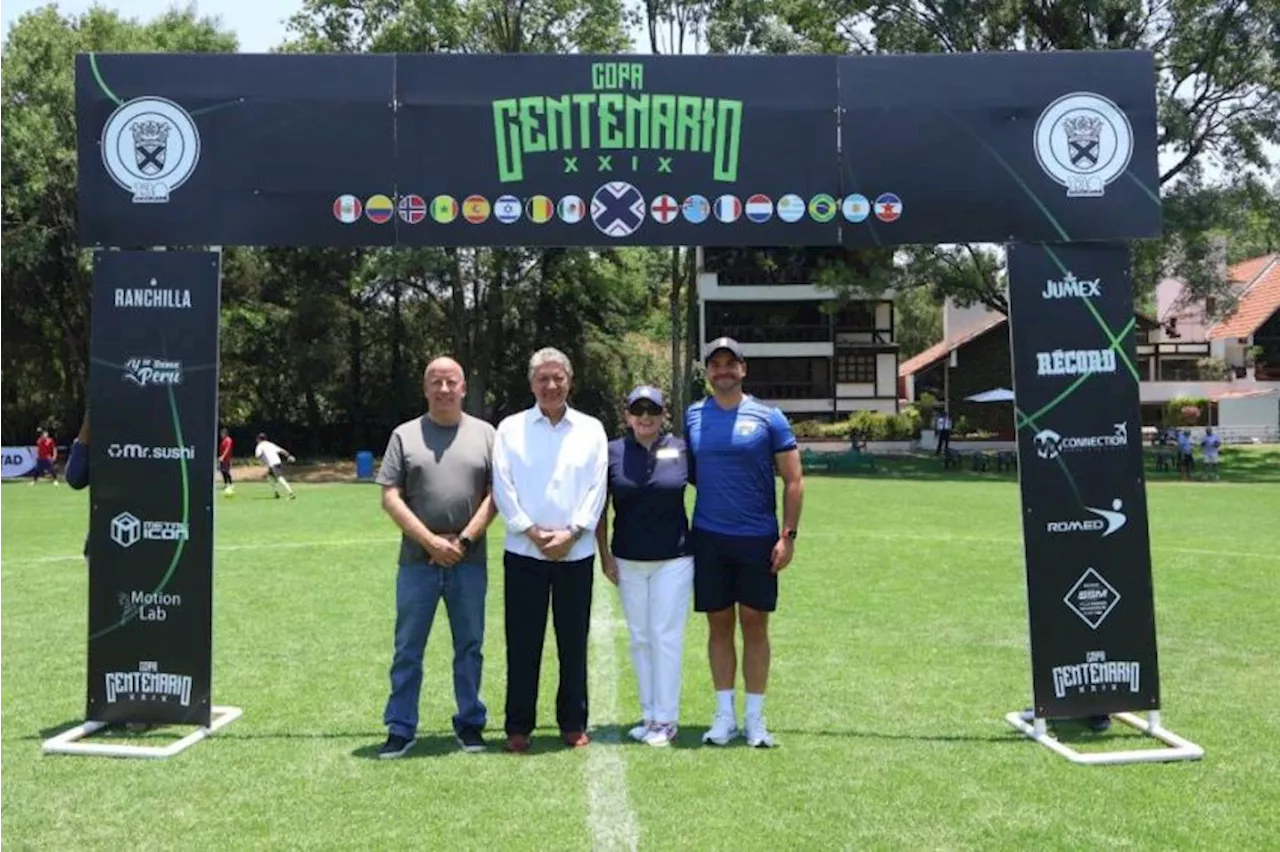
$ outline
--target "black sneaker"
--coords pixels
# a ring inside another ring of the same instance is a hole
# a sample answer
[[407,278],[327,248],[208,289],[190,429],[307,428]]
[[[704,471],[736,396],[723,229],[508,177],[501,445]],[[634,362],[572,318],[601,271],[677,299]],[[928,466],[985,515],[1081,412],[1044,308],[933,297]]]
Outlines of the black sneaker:
[[394,759],[404,756],[416,743],[416,739],[392,734],[378,750],[378,757],[381,759]]
[[475,753],[484,752],[487,747],[480,728],[469,726],[460,728],[455,733],[456,740],[460,748],[466,753]]
[[1104,714],[1102,715],[1095,715],[1088,718],[1087,722],[1088,726],[1092,731],[1097,733],[1106,732],[1111,726],[1111,720],[1109,715]]

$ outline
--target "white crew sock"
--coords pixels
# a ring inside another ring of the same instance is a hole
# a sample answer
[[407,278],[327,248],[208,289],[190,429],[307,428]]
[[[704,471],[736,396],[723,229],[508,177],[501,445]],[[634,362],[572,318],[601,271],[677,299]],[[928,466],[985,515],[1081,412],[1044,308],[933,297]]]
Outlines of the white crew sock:
[[760,718],[762,715],[765,695],[761,694],[755,694],[747,693],[746,698],[745,716],[749,718]]
[[716,691],[717,707],[717,714],[731,717],[735,717],[735,691],[732,689]]

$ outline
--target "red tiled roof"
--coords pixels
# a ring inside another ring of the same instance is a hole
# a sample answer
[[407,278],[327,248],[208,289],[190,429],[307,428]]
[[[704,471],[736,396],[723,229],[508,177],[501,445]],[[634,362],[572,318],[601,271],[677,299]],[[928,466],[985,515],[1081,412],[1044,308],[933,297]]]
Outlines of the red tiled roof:
[[1229,317],[1210,328],[1207,336],[1210,340],[1228,338],[1244,338],[1250,336],[1280,308],[1280,254],[1271,254],[1243,262],[1232,267],[1229,272],[1231,280],[1246,283],[1247,287],[1241,295],[1235,310]]
[[1006,322],[1006,317],[1002,315],[995,315],[971,331],[949,341],[943,340],[900,364],[898,372],[899,377],[905,377],[919,372],[940,360],[967,343]]

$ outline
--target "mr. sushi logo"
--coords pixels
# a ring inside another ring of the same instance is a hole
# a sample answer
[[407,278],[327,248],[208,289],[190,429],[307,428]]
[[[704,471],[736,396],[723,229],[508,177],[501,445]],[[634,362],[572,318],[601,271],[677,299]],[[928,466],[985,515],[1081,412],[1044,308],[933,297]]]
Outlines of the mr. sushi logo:
[[200,153],[199,132],[191,115],[179,105],[165,98],[140,97],[123,104],[114,111],[103,128],[100,144],[105,168],[115,182],[133,194],[134,203],[167,203],[172,193],[190,177],[198,164]]

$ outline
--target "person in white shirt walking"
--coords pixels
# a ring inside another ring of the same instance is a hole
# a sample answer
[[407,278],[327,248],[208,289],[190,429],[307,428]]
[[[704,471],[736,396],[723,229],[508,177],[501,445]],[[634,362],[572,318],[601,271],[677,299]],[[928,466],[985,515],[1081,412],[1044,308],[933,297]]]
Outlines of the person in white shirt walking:
[[1219,466],[1220,462],[1219,455],[1222,439],[1213,431],[1212,427],[1208,427],[1201,443],[1203,455],[1202,461],[1205,471],[1206,479],[1219,480]]
[[587,650],[596,545],[594,531],[604,506],[609,442],[601,421],[567,405],[574,370],[565,354],[551,347],[537,351],[529,361],[529,379],[537,405],[503,419],[496,431],[493,465],[495,504],[507,523],[504,550],[504,609],[507,669],[505,720],[508,751],[521,755],[530,749],[529,737],[536,725],[536,708],[548,607],[550,603],[559,661],[556,718],[564,743],[571,747],[588,746]]
[[279,499],[281,487],[289,495],[289,499],[296,499],[296,494],[284,477],[282,471],[282,457],[293,463],[297,458],[280,446],[270,441],[265,433],[257,433],[254,453],[256,457],[267,469],[272,482],[275,499]]

